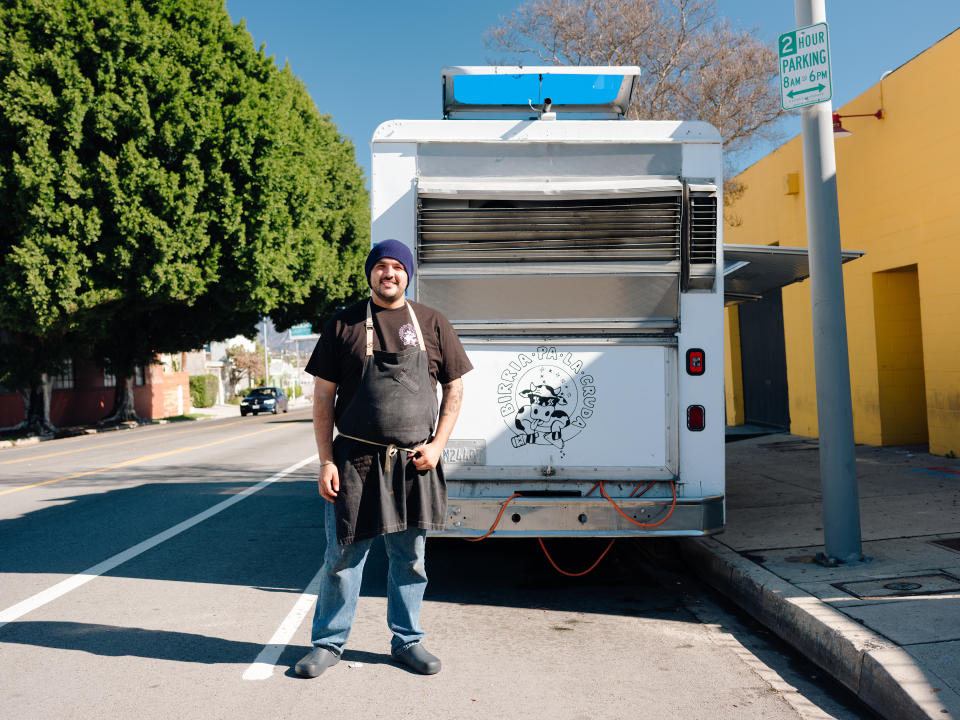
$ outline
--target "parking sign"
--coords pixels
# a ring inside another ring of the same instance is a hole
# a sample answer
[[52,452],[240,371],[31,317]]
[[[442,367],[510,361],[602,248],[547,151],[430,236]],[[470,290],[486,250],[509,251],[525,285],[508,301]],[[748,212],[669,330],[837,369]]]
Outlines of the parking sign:
[[778,43],[779,68],[781,80],[781,102],[783,109],[789,110],[830,100],[832,96],[832,87],[830,70],[828,25],[824,22],[780,35]]

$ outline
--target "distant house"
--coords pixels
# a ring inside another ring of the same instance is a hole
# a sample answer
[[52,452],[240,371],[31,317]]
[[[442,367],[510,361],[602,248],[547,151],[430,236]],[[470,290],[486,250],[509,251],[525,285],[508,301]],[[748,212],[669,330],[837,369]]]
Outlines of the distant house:
[[[50,422],[59,427],[95,424],[109,414],[114,404],[117,380],[102,364],[91,361],[70,361],[61,373],[51,378],[52,386],[50,409]],[[179,415],[188,411],[190,404],[188,373],[180,371],[180,361],[165,367],[159,362],[137,369],[134,379],[135,411],[143,419],[155,419]],[[24,405],[20,394],[9,388],[0,388],[0,427],[11,427],[24,420]]]
[[[853,135],[836,139],[837,182],[842,248],[867,251],[863,257],[843,266],[855,440],[870,445],[929,444],[932,454],[960,454],[960,324],[957,320],[960,295],[955,275],[960,259],[960,210],[956,181],[960,158],[956,119],[960,114],[960,95],[952,91],[954,70],[960,63],[960,29],[935,44],[836,111],[843,115],[864,115],[840,121]],[[768,294],[763,300],[727,309],[727,422],[781,426],[803,436],[818,435],[809,280]],[[807,246],[801,138],[797,136],[736,176],[745,189],[732,207],[724,233],[726,244]],[[870,116],[882,108],[882,119]]]

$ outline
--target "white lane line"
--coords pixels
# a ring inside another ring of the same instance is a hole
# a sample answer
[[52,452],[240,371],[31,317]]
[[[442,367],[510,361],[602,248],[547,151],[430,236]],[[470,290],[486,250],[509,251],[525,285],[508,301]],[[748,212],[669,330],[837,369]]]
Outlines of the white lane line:
[[315,454],[298,462],[258,483],[190,518],[122,552],[4,610],[0,612],[0,628],[30,612],[60,597],[133,558],[187,530],[222,511],[309,463],[318,459],[319,455]]
[[271,677],[275,669],[278,659],[305,617],[311,609],[317,597],[323,571],[321,567],[269,641],[253,662],[243,674],[242,679],[247,680],[263,680]]

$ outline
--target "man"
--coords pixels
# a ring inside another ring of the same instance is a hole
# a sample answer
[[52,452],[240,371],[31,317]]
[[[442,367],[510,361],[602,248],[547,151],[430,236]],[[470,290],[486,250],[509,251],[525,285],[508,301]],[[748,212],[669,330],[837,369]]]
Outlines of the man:
[[[437,311],[405,299],[405,292],[415,270],[410,250],[398,240],[386,240],[372,247],[364,267],[372,296],[340,312],[328,322],[306,368],[315,378],[313,419],[320,460],[319,493],[325,499],[326,553],[312,632],[313,650],[298,662],[294,671],[302,677],[316,677],[339,660],[350,631],[358,600],[364,563],[374,538],[383,535],[389,561],[387,623],[393,633],[391,648],[393,657],[418,673],[433,674],[440,671],[440,661],[423,647],[419,615],[427,580],[424,559],[426,530],[442,530],[446,513],[446,489],[439,460],[457,419],[462,401],[462,375],[473,368],[451,324]],[[442,386],[442,398],[437,418],[436,383]]]

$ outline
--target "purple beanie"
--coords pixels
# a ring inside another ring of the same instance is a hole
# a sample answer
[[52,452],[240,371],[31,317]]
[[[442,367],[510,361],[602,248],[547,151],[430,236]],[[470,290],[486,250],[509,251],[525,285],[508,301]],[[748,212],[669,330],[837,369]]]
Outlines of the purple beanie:
[[408,284],[412,282],[415,270],[412,253],[406,245],[395,239],[387,239],[373,246],[365,262],[365,274],[369,285],[372,267],[380,260],[384,258],[391,258],[397,260],[403,265],[408,277]]

